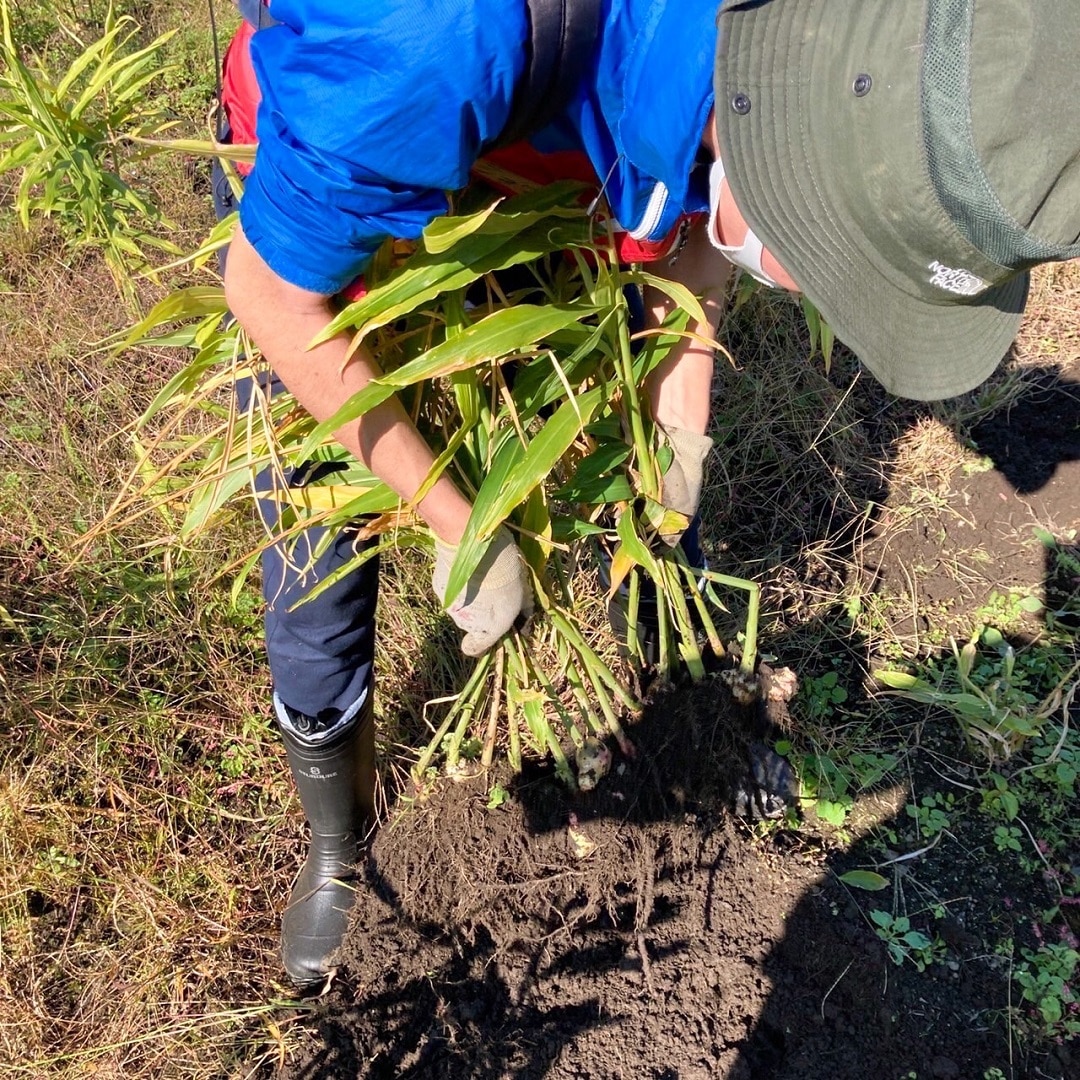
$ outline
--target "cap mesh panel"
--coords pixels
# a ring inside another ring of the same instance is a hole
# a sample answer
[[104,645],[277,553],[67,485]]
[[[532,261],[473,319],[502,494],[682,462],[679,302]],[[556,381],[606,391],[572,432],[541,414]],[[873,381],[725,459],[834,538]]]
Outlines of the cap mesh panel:
[[941,203],[964,237],[993,261],[1012,270],[1027,269],[1041,261],[1080,258],[1080,245],[1055,245],[1039,239],[1016,222],[1001,203],[984,170],[975,147],[969,103],[971,82],[971,43],[975,0],[930,0],[923,69],[922,102],[924,131],[931,181]]

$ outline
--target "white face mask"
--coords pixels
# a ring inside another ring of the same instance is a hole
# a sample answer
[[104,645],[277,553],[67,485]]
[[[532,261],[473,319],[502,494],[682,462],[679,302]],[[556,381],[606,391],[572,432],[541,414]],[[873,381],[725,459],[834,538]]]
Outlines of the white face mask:
[[724,245],[719,240],[719,218],[721,187],[726,175],[722,160],[718,157],[710,168],[709,178],[710,198],[710,215],[708,225],[708,237],[713,246],[724,254],[731,263],[748,273],[756,280],[767,287],[785,288],[769,276],[762,266],[762,260],[764,245],[748,225],[745,238],[741,245]]

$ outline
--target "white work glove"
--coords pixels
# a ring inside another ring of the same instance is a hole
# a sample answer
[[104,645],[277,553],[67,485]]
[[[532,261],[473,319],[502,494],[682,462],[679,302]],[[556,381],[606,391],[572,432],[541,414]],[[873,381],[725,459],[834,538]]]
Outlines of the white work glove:
[[[532,593],[523,556],[506,528],[500,528],[480,563],[462,590],[446,610],[458,627],[467,632],[460,646],[466,656],[478,657],[498,642],[514,625],[519,615],[528,615],[532,609]],[[433,588],[440,601],[445,604],[446,588],[458,548],[435,540],[436,557],[432,581]]]
[[[672,426],[660,428],[673,453],[673,459],[661,482],[661,503],[667,508],[685,516],[690,521],[696,515],[703,485],[704,463],[713,447],[712,439],[708,436]],[[684,529],[673,533],[661,533],[661,539],[671,547],[678,545]]]

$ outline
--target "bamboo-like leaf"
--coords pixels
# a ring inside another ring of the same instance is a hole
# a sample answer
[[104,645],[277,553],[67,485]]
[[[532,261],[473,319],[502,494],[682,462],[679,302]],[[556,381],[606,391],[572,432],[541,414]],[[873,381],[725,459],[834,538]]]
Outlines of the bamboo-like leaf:
[[[498,494],[510,481],[511,476],[519,470],[525,454],[525,448],[512,432],[503,432],[501,441],[496,449],[488,474],[475,501],[449,578],[444,602],[447,606],[456,598],[479,563],[490,544],[490,534],[484,538],[480,536],[480,513],[493,504]],[[499,524],[505,519],[505,515],[499,519]]]
[[596,387],[564,403],[546,422],[538,434],[531,439],[516,473],[496,490],[495,485],[486,481],[478,496],[475,511],[479,511],[477,534],[481,539],[491,535],[514,507],[521,503],[533,489],[543,482],[556,464],[605,400],[603,388]]
[[423,232],[423,246],[430,254],[441,254],[452,250],[454,246],[470,236],[481,232],[487,235],[510,234],[522,231],[527,226],[549,217],[581,219],[582,211],[571,205],[554,205],[528,212],[510,213],[495,213],[500,203],[496,202],[478,213],[464,217],[452,217],[436,218]]
[[[685,330],[690,317],[688,312],[678,309],[666,318],[663,331],[649,331],[647,337],[638,337],[644,343],[633,359],[632,371],[639,385],[659,366],[678,342],[686,337]],[[701,341],[696,336],[690,335],[694,341]],[[717,344],[710,341],[711,346]]]
[[[896,693],[915,701],[951,710],[969,718],[980,719],[993,718],[995,724],[1000,717],[998,711],[992,703],[978,694],[962,692],[949,692],[937,689],[919,678],[900,672],[885,670],[875,672],[875,678],[889,687]],[[1001,710],[1003,715],[1008,710]]]
[[908,673],[887,669],[882,669],[874,672],[874,678],[888,687],[901,691],[920,690],[929,691],[933,689],[926,681]]
[[551,544],[552,524],[548,502],[542,484],[533,490],[526,501],[521,518],[522,533],[519,538],[518,543],[528,564],[538,578],[542,578],[549,558],[553,549]]
[[969,680],[977,657],[977,646],[975,641],[969,641],[964,646],[957,654],[957,670],[961,681],[965,682]]
[[800,297],[800,301],[808,331],[810,340],[810,352],[811,358],[817,350],[820,339],[821,317],[816,307],[804,294]]
[[329,418],[316,427],[300,452],[301,459],[322,441],[386,400],[397,390],[423,381],[447,376],[528,349],[555,331],[596,313],[592,307],[568,305],[520,305],[497,311],[398,369],[381,376],[352,396]]
[[633,562],[643,568],[655,580],[660,578],[660,570],[656,558],[637,533],[636,518],[632,508],[627,507],[620,515],[617,523],[616,530],[621,542],[620,547]]
[[566,501],[588,505],[596,505],[626,502],[634,498],[634,492],[626,475],[621,473],[603,475],[583,481],[579,479],[565,486],[555,493],[557,497]]
[[664,536],[679,534],[685,531],[689,526],[689,519],[685,515],[647,500],[650,509],[656,508],[662,511],[658,516],[655,522],[655,530],[659,535]]
[[546,701],[546,695],[538,689],[528,688],[519,690],[516,704],[525,717],[527,725],[534,742],[534,750],[542,753],[547,749],[550,727],[544,714],[544,705]]
[[603,387],[596,387],[563,404],[524,449],[516,438],[505,439],[496,455],[492,468],[478,493],[448,581],[447,604],[458,595],[479,563],[490,539],[510,514],[547,476],[605,399]]
[[515,235],[481,233],[472,235],[449,252],[435,255],[422,251],[416,253],[384,283],[376,286],[361,299],[346,307],[312,342],[313,347],[345,330],[356,328],[360,339],[372,331],[423,307],[441,294],[465,287],[488,273],[535,260],[544,254],[587,242],[588,229],[585,221],[563,221],[553,225],[546,214],[527,216],[538,222]]
[[855,888],[867,891],[880,891],[888,887],[890,880],[879,874],[871,871],[859,870],[853,870],[840,875],[840,881]]
[[820,346],[822,355],[825,373],[830,374],[832,357],[835,341],[835,334],[832,328],[812,302],[804,294],[801,298],[801,303],[810,338],[810,354],[812,358]]
[[57,97],[65,97],[83,73],[95,62],[101,63],[101,56],[112,48],[117,37],[127,24],[134,28],[134,20],[129,15],[123,15],[116,19],[110,6],[107,11],[103,36],[86,46],[83,51],[72,63],[67,72],[57,85],[56,90]]
[[399,539],[397,535],[389,535],[375,544],[360,548],[354,556],[320,579],[314,587],[306,591],[300,600],[289,609],[291,611],[311,602],[345,578],[354,573],[365,563],[383,553],[399,546]]
[[608,530],[601,526],[577,517],[557,517],[552,519],[552,541],[561,544],[570,544],[583,539],[607,535]]
[[445,448],[435,461],[429,473],[414,496],[414,504],[419,504],[446,469],[470,434],[470,429],[462,424],[452,435]]
[[38,144],[35,138],[31,137],[24,140],[13,147],[0,159],[0,174],[14,169],[23,167],[37,155]]
[[101,96],[107,99],[112,108],[106,122],[113,129],[132,117],[133,110],[124,106],[138,95],[139,91],[150,81],[175,69],[175,65],[163,65],[158,62],[157,51],[175,34],[175,30],[168,32],[138,52],[124,55],[112,62],[103,64],[99,71],[86,87],[70,111],[74,119],[80,118],[95,98]]
[[480,381],[474,369],[453,374],[449,379],[451,392],[460,417],[460,426],[466,434],[465,444],[469,448],[461,463],[466,472],[466,479],[475,489],[481,483],[490,455],[491,441],[496,433],[491,419],[489,402],[481,390]]
[[642,271],[626,275],[628,278],[649,286],[667,295],[678,307],[682,309],[698,324],[708,325],[710,321],[707,317],[698,298],[685,286],[680,283]]
[[[966,716],[976,718],[994,717],[995,722],[998,718],[998,710],[984,698],[978,695],[963,693],[946,695],[949,706]],[[1007,714],[1009,710],[1005,709],[1001,712]]]
[[[388,490],[385,484],[374,483],[363,487],[340,483],[333,484],[307,485],[298,489],[278,490],[269,492],[262,496],[284,504],[301,505],[309,510],[323,512],[331,510],[340,510],[344,507],[353,507],[360,499],[365,499],[380,487],[386,489],[379,494],[384,501]],[[399,501],[396,496],[391,496],[392,503]]]
[[118,349],[128,348],[135,344],[145,343],[150,332],[162,323],[211,316],[224,317],[228,310],[223,288],[219,286],[197,286],[175,291],[156,304],[147,315],[128,332]]
[[634,569],[636,563],[627,552],[624,546],[620,545],[611,557],[609,572],[610,582],[608,592],[608,599],[613,598],[619,590],[623,583]]
[[591,503],[627,501],[633,498],[633,492],[623,471],[614,471],[628,459],[632,448],[620,439],[604,443],[580,461],[571,480],[554,493],[554,497],[571,502]]
[[824,370],[826,375],[830,374],[833,353],[835,342],[835,332],[829,323],[821,318],[820,327],[820,336]]
[[581,304],[540,306],[521,304],[498,310],[470,326],[459,334],[398,369],[381,377],[379,381],[399,389],[426,380],[438,378],[494,360],[533,348],[552,334],[597,313],[595,308]]
[[253,477],[253,469],[245,462],[240,462],[221,475],[215,476],[199,489],[190,503],[181,530],[181,539],[190,539],[205,529],[216,513],[237,493],[250,484]]
[[497,209],[502,200],[498,198],[488,206],[477,213],[465,216],[445,216],[435,219],[425,227],[423,234],[423,246],[430,254],[438,254],[448,251],[456,244],[480,230]]
[[[105,35],[90,46],[98,62],[96,70],[92,73],[84,86],[80,95],[70,107],[70,116],[78,120],[93,99],[104,92],[123,72],[126,57],[117,54],[130,39],[134,31],[130,32],[121,42],[117,40],[126,23],[134,26],[134,21],[128,16],[123,16],[112,28],[107,27]],[[66,88],[71,89],[77,80],[73,80]]]
[[193,251],[186,253],[181,253],[181,257],[170,263],[156,268],[156,274],[163,274],[180,267],[190,265],[197,269],[202,268],[213,255],[230,244],[239,214],[234,212],[217,222],[203,243]]
[[148,137],[131,133],[122,133],[121,137],[126,141],[154,150],[171,151],[198,156],[218,158],[237,163],[254,164],[257,148],[254,144],[226,144],[211,140],[200,140],[180,138],[161,139]]
[[605,343],[611,320],[610,314],[601,319],[598,326],[572,326],[551,335],[548,342],[554,350],[567,344],[573,347],[572,355],[560,361],[558,369],[547,356],[536,359],[517,372],[514,385],[514,398],[523,421],[531,419],[543,409],[565,395],[567,384],[578,385],[595,375],[605,360],[610,360],[610,351]]
[[[228,358],[228,354],[214,349],[203,349],[192,361],[168,380],[139,419],[138,424],[143,426],[162,409],[177,402],[178,397],[187,397],[198,386],[208,370]],[[190,344],[190,342],[179,341],[174,344]]]

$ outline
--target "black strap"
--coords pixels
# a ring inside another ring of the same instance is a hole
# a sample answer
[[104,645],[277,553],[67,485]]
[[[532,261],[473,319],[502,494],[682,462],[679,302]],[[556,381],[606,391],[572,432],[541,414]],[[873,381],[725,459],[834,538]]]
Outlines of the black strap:
[[506,145],[539,131],[556,117],[569,103],[592,57],[599,29],[600,0],[526,0],[529,28],[528,52],[525,69],[515,90],[510,117],[498,140],[498,145]]
[[257,29],[270,26],[277,25],[278,21],[272,18],[263,0],[233,0],[244,19]]

